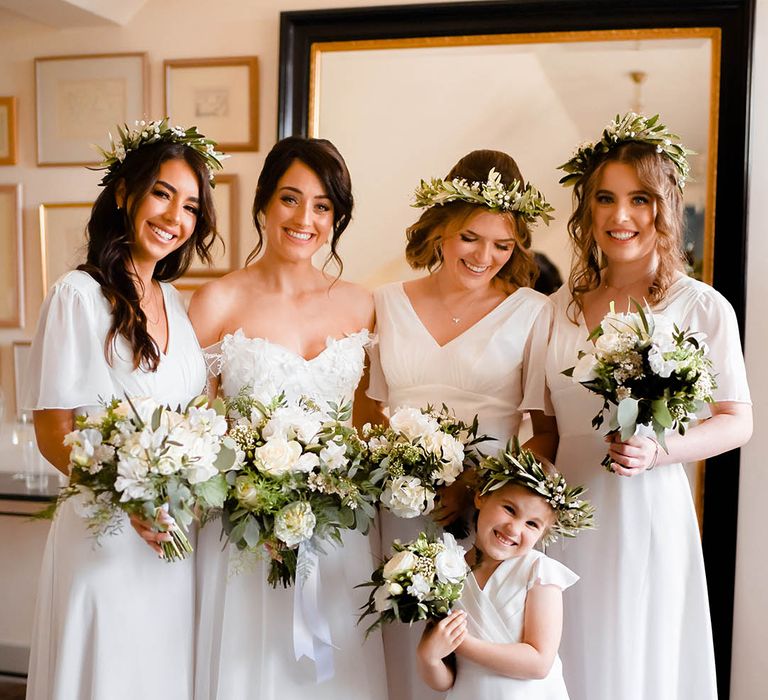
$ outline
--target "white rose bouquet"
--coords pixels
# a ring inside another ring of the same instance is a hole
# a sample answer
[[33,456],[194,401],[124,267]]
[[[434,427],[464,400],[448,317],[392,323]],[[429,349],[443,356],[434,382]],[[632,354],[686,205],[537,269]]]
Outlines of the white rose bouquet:
[[[592,421],[593,428],[599,429],[608,411],[610,431],[620,431],[622,440],[626,440],[637,432],[639,426],[646,426],[652,429],[659,444],[666,450],[665,431],[671,429],[684,435],[687,424],[706,402],[714,401],[712,393],[716,386],[707,346],[697,338],[698,334],[687,329],[681,330],[662,314],[653,314],[650,309],[633,300],[636,313],[615,313],[614,306],[588,338],[594,341],[594,350],[579,352],[577,365],[562,372],[604,399],[603,405]],[[602,463],[610,472],[610,460],[607,455]]]
[[269,582],[274,588],[279,583],[287,587],[295,581],[299,544],[321,552],[326,541],[341,543],[342,530],[354,528],[366,534],[374,515],[379,490],[370,483],[363,458],[366,448],[354,429],[346,424],[351,414],[351,406],[329,405],[325,411],[307,398],[290,405],[281,394],[266,405],[244,391],[229,402],[229,413],[233,423],[228,434],[245,456],[243,462],[226,476],[230,487],[224,507],[223,524],[229,540],[240,549],[265,550],[270,558]]
[[186,531],[196,515],[223,506],[227,489],[224,472],[236,463],[238,456],[233,444],[225,435],[227,427],[223,402],[215,402],[209,406],[205,397],[197,397],[183,410],[172,410],[151,399],[114,399],[97,413],[76,417],[76,429],[66,436],[64,444],[70,447],[70,482],[61,492],[56,505],[77,495],[76,510],[85,519],[96,538],[119,531],[123,525],[122,514],[134,515],[151,522],[157,530],[172,534],[171,541],[161,543],[164,557],[169,561],[184,559],[192,550]]
[[[381,503],[399,518],[413,518],[433,511],[439,486],[452,484],[466,467],[478,465],[479,456],[472,447],[490,438],[477,435],[477,416],[471,426],[458,420],[444,404],[439,412],[431,408],[400,408],[391,416],[388,427],[366,425],[363,429],[363,437],[368,447],[372,482],[382,485]],[[461,534],[460,523],[455,534]]]
[[439,620],[448,615],[454,603],[460,598],[469,569],[464,557],[466,553],[450,533],[444,533],[441,539],[435,539],[422,532],[413,542],[403,543],[395,540],[392,545],[393,555],[382,563],[373,573],[371,580],[358,586],[373,588],[359,620],[369,615],[377,615],[376,619],[368,629],[368,633],[382,624],[397,621],[411,623],[422,620]]

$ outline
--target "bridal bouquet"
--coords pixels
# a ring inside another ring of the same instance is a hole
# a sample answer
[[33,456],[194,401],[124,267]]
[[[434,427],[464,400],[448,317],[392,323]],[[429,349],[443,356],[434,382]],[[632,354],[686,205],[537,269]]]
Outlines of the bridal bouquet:
[[429,513],[434,509],[437,486],[452,484],[467,466],[476,466],[480,458],[472,447],[490,438],[477,435],[477,417],[470,426],[459,420],[443,405],[440,411],[432,409],[400,408],[391,416],[388,427],[366,425],[363,429],[363,438],[367,442],[372,469],[371,481],[382,484],[381,503],[399,518],[412,518]]
[[359,620],[369,615],[378,615],[368,632],[385,623],[396,621],[411,623],[422,620],[438,620],[448,616],[454,603],[460,598],[469,569],[464,558],[466,553],[450,533],[444,533],[441,539],[435,539],[422,532],[414,541],[406,543],[393,542],[393,555],[382,563],[373,573],[371,580],[359,585],[373,588]]
[[270,557],[269,583],[275,588],[279,582],[286,587],[294,583],[300,559],[300,545],[313,552],[323,551],[323,543],[330,541],[341,544],[342,530],[353,529],[366,533],[374,516],[378,489],[371,484],[363,460],[366,448],[355,429],[345,424],[351,416],[351,406],[328,405],[327,411],[306,398],[289,404],[282,395],[265,404],[244,392],[229,402],[230,415],[234,421],[229,434],[246,457],[239,466],[228,474],[229,492],[224,506],[223,523],[230,542],[242,549],[257,550],[263,548]]
[[167,561],[183,559],[192,550],[186,531],[195,516],[195,509],[204,511],[222,506],[226,493],[225,471],[236,463],[237,454],[233,444],[225,436],[227,426],[222,402],[208,406],[205,396],[191,401],[185,410],[172,410],[151,399],[114,399],[98,412],[76,417],[76,429],[66,436],[64,444],[70,447],[70,484],[62,489],[57,504],[77,495],[76,508],[97,538],[119,531],[123,524],[122,514],[134,515],[151,522],[158,531],[170,532],[172,540],[160,544]]
[[[664,435],[668,428],[683,434],[690,419],[707,402],[713,401],[712,393],[716,386],[707,347],[689,329],[681,330],[662,314],[653,314],[650,309],[633,300],[636,313],[615,313],[613,306],[601,323],[588,337],[595,342],[593,351],[579,352],[577,365],[562,372],[604,399],[603,406],[591,421],[596,430],[602,425],[606,412],[610,414],[609,425],[610,431],[620,431],[622,440],[628,440],[641,425],[651,428],[659,444],[666,450]],[[607,455],[602,464],[610,471],[610,459]]]

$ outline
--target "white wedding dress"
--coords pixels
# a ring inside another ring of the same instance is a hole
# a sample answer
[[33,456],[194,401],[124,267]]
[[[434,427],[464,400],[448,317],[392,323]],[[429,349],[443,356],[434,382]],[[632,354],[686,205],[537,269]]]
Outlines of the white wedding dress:
[[[398,282],[383,286],[374,292],[379,343],[372,354],[371,379],[368,394],[389,406],[391,412],[402,406],[422,408],[429,404],[439,408],[443,402],[462,420],[470,422],[477,414],[480,432],[496,439],[480,444],[479,450],[493,454],[518,432],[523,412],[533,410],[552,413],[545,386],[543,363],[550,328],[551,310],[547,297],[529,288],[520,288],[462,334],[442,346],[436,342],[414,310],[402,284]],[[417,673],[415,649],[422,632],[422,625],[411,626],[391,624],[383,628],[390,700],[426,700],[444,697],[428,688]],[[388,556],[393,539],[411,540],[423,529],[435,526],[429,517],[400,519],[383,510],[381,516],[382,553]]]
[[[355,532],[346,532],[343,547],[328,546],[327,554],[320,555],[319,572],[322,587],[318,606],[328,622],[333,646],[334,677],[317,684],[315,664],[306,657],[296,661],[293,644],[295,587],[273,589],[267,582],[267,561],[242,555],[235,547],[225,545],[218,520],[205,525],[198,538],[198,626],[195,700],[382,700],[387,696],[381,636],[376,632],[365,638],[366,624],[356,624],[360,608],[367,599],[369,590],[353,588],[368,579],[375,568],[368,537]],[[363,373],[366,346],[371,340],[366,330],[338,339],[329,338],[323,352],[309,361],[284,347],[261,338],[248,338],[240,331],[226,336],[217,347],[222,391],[225,396],[237,395],[243,387],[266,400],[284,391],[289,401],[306,396],[320,403],[350,401]]]
[[[587,486],[586,498],[596,507],[596,528],[552,546],[547,552],[580,574],[582,580],[564,595],[564,632],[560,650],[566,683],[572,700],[709,700],[717,698],[711,625],[699,530],[688,482],[682,464],[661,466],[630,479],[607,473],[600,463],[606,453],[605,430],[594,430],[590,423],[603,401],[561,373],[576,362],[578,349],[587,349],[589,332],[581,316],[577,325],[566,317],[570,297],[566,286],[551,296],[556,311],[545,368],[560,434],[557,465],[571,485]],[[735,315],[727,301],[710,286],[683,276],[672,285],[664,302],[653,311],[666,314],[680,328],[705,333],[716,375],[715,401],[750,402]]]
[[[166,700],[191,700],[193,681],[194,604],[194,553],[183,561],[170,563],[160,559],[133,529],[125,516],[120,534],[104,536],[97,545],[81,517],[75,511],[75,497],[62,504],[52,523],[43,558],[32,639],[27,700],[132,700],[157,697]],[[114,361],[108,365],[104,355],[104,342],[113,316],[97,282],[85,272],[71,271],[53,286],[42,307],[27,374],[23,405],[24,409],[69,408],[82,412],[97,407],[101,398],[150,397],[172,406],[183,405],[205,390],[205,363],[180,294],[169,284],[161,283],[168,320],[168,346],[155,373],[134,369],[131,350],[123,338],[118,339]]]

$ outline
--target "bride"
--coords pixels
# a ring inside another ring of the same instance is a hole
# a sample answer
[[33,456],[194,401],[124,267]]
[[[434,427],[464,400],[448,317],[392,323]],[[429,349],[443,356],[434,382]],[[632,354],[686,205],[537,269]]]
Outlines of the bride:
[[[360,287],[334,278],[312,265],[312,256],[325,244],[330,243],[330,257],[341,267],[336,245],[349,222],[353,205],[349,172],[338,150],[326,140],[290,137],[278,142],[268,155],[258,181],[253,207],[258,243],[244,267],[197,290],[188,309],[201,345],[212,350],[220,395],[236,395],[244,386],[263,396],[284,392],[289,400],[305,395],[319,402],[351,400],[362,377],[373,320],[372,296]],[[240,561],[238,551],[225,545],[215,521],[202,530],[198,547],[198,623],[195,697],[199,700],[297,700],[311,693],[313,700],[350,697],[385,698],[386,690],[381,639],[375,634],[364,640],[364,627],[356,626],[357,612],[366,595],[353,589],[373,568],[369,539],[355,532],[346,533],[343,547],[331,548],[320,560],[319,607],[330,625],[334,671],[332,679],[318,684],[319,670],[306,656],[297,660],[294,651],[294,589],[270,588],[265,560]]]

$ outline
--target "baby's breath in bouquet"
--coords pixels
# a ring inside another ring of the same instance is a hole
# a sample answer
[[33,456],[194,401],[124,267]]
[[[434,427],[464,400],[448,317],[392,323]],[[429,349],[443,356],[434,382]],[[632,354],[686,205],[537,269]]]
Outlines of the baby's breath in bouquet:
[[156,530],[170,532],[172,539],[161,544],[164,556],[169,561],[185,558],[192,550],[186,532],[196,513],[223,506],[226,490],[224,472],[235,464],[237,456],[234,446],[225,435],[227,425],[222,402],[208,406],[206,397],[198,397],[183,410],[172,410],[151,399],[114,399],[97,412],[75,418],[76,429],[66,436],[64,444],[70,447],[70,482],[61,492],[57,504],[77,495],[76,510],[85,519],[96,538],[119,531],[125,523],[122,514],[134,515],[152,523]]
[[392,545],[393,555],[382,563],[373,573],[371,580],[359,585],[373,588],[359,620],[369,615],[378,615],[368,632],[385,623],[396,621],[408,623],[424,620],[440,620],[449,614],[454,603],[460,598],[469,569],[464,557],[466,553],[450,533],[444,533],[441,539],[436,539],[422,532],[414,541],[405,543],[395,540]]
[[[429,513],[434,509],[438,486],[451,485],[467,467],[477,465],[480,457],[472,447],[490,438],[477,435],[477,417],[471,425],[458,420],[445,405],[438,411],[429,406],[423,409],[405,407],[394,411],[387,426],[365,426],[362,433],[369,449],[369,459],[372,465],[371,480],[382,485],[381,503],[397,517],[412,518]],[[454,535],[464,536],[464,524],[458,523]]]
[[249,394],[246,389],[228,403],[233,423],[229,433],[245,457],[242,463],[228,475],[230,490],[224,506],[223,523],[230,541],[240,549],[266,552],[270,559],[269,582],[274,588],[279,583],[287,587],[295,581],[300,546],[321,552],[325,542],[341,544],[343,530],[354,529],[366,533],[374,516],[378,490],[369,481],[363,458],[366,450],[355,429],[346,424],[351,414],[351,406],[330,404],[324,409],[306,398],[289,404],[282,394],[265,404]]
[[[620,431],[622,440],[628,440],[642,425],[651,428],[659,444],[666,450],[665,431],[671,429],[684,434],[688,423],[706,402],[712,402],[716,384],[707,347],[690,329],[681,330],[662,314],[657,314],[633,300],[636,313],[615,313],[613,306],[601,323],[588,337],[594,341],[594,350],[579,352],[577,365],[562,372],[604,399],[603,406],[591,421],[594,428],[599,430],[608,412],[610,431]],[[610,459],[607,455],[602,464],[610,471]]]

